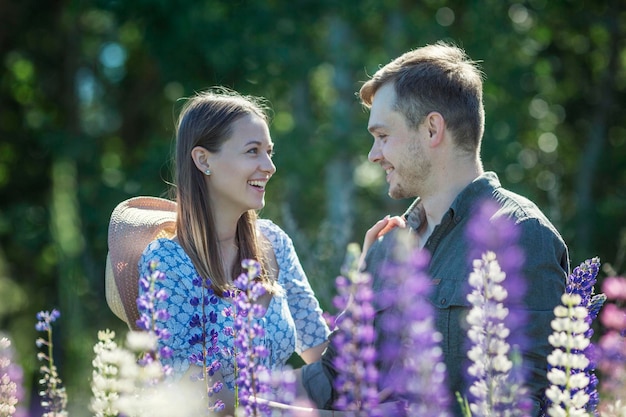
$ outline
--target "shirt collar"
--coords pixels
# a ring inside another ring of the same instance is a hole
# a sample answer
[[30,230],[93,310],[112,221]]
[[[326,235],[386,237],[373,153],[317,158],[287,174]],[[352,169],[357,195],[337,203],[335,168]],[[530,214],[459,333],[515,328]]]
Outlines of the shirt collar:
[[[449,209],[453,217],[469,215],[471,209],[479,199],[483,197],[485,193],[501,187],[497,174],[494,172],[488,171],[479,176],[462,190],[457,196]],[[422,202],[420,197],[417,197],[408,208],[403,215],[410,228],[417,231],[426,220],[426,216]]]

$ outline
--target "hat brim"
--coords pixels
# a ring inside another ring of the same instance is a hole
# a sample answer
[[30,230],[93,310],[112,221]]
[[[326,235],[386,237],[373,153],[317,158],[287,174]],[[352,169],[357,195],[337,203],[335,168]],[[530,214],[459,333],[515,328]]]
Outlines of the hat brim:
[[114,314],[124,321],[132,328],[136,328],[136,321],[139,317],[136,300],[138,295],[139,268],[138,264],[143,252],[150,242],[159,238],[171,238],[175,236],[176,230],[176,213],[177,207],[175,202],[161,198],[140,196],[129,199],[121,203],[113,210],[109,224],[107,264],[105,274],[105,292],[107,303]]

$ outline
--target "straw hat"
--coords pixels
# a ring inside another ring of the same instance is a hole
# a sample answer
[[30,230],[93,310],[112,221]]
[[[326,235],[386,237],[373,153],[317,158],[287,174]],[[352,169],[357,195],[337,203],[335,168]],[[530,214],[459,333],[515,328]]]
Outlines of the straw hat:
[[121,203],[113,210],[109,224],[108,237],[108,250],[105,277],[105,291],[107,303],[114,314],[124,321],[132,328],[137,328],[135,323],[139,316],[136,301],[138,294],[138,282],[139,278],[138,263],[142,253],[151,241],[164,237],[171,238],[175,235],[176,219],[176,202],[160,198],[142,196],[129,199]]

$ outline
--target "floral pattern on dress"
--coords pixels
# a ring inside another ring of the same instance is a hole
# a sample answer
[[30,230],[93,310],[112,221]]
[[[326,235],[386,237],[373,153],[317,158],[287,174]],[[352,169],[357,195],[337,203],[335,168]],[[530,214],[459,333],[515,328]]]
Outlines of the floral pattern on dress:
[[[322,315],[322,311],[299,261],[292,242],[286,233],[270,220],[260,219],[256,222],[258,229],[271,243],[279,269],[278,282],[284,290],[284,295],[274,295],[269,303],[265,316],[257,320],[265,329],[265,338],[255,342],[263,344],[269,353],[263,364],[270,369],[276,369],[282,367],[294,352],[298,354],[327,340],[329,330]],[[194,314],[202,316],[202,306],[191,306],[189,300],[194,296],[201,299],[202,295],[199,287],[193,286],[192,281],[198,274],[189,257],[178,243],[166,238],[161,238],[150,243],[144,251],[138,265],[140,276],[150,275],[150,263],[156,261],[158,270],[166,274],[166,279],[157,283],[158,289],[162,288],[167,292],[168,298],[157,305],[159,309],[165,308],[170,313],[170,318],[165,324],[172,336],[167,340],[158,342],[171,348],[173,352],[172,358],[162,360],[172,367],[175,375],[181,377],[189,368],[188,356],[191,351],[189,341],[193,331],[188,322]],[[222,314],[223,309],[232,304],[227,299],[217,298],[217,303],[205,307],[206,316],[212,311],[217,312],[218,346],[232,350],[234,337],[224,335],[221,330],[227,326],[233,327],[233,318]],[[220,354],[221,370],[226,386],[233,390],[235,375],[233,362],[223,348]],[[207,358],[208,366],[213,358]]]

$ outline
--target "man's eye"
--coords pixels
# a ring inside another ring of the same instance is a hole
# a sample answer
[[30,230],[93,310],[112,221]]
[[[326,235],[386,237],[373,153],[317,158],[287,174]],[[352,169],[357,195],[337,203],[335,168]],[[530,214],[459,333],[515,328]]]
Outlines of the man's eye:
[[380,134],[376,137],[380,140],[385,141],[388,136],[389,135],[384,134]]

